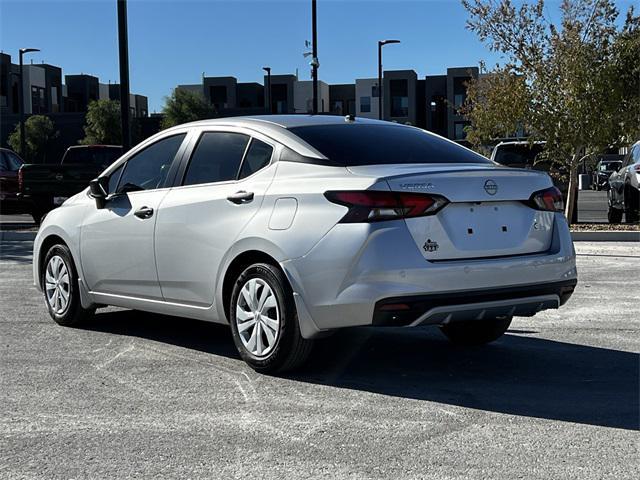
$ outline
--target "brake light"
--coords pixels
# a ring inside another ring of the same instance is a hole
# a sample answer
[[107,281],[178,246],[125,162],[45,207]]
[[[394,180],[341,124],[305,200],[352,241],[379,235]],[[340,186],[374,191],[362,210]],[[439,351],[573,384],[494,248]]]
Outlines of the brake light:
[[561,192],[555,186],[544,190],[534,192],[530,198],[529,205],[538,210],[549,211],[556,211],[560,212],[564,210],[564,203]]
[[331,202],[345,206],[349,208],[347,214],[342,218],[341,223],[351,223],[372,222],[432,215],[436,213],[449,203],[447,199],[438,195],[377,191],[327,191],[324,196]]
[[23,190],[23,172],[21,167],[18,171],[18,189],[21,193]]

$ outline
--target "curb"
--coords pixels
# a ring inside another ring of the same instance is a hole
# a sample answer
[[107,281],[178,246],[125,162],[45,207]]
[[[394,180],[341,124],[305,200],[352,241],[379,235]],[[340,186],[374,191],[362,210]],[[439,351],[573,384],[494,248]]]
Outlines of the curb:
[[573,241],[610,242],[640,242],[640,231],[633,231],[631,230],[623,231],[617,230],[619,231],[572,231],[571,236]]
[[0,230],[0,241],[32,241],[35,239],[37,232],[35,231],[16,231]]

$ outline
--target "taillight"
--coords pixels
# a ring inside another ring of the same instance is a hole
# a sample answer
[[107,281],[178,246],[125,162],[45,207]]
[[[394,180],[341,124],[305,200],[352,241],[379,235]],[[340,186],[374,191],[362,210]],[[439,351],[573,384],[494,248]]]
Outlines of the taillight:
[[350,208],[340,223],[349,223],[372,222],[432,215],[442,209],[449,202],[446,198],[436,195],[379,191],[327,191],[324,196],[331,202]]
[[564,203],[561,192],[555,186],[544,190],[538,191],[533,193],[529,200],[529,205],[536,209],[547,211],[556,211],[560,212],[564,210]]
[[18,189],[21,193],[23,190],[23,172],[21,168],[18,171]]

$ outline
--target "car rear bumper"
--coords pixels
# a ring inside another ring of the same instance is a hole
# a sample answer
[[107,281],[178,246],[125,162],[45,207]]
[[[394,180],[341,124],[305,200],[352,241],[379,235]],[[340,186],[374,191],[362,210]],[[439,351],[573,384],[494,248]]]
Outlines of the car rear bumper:
[[557,308],[566,301],[576,283],[575,253],[566,220],[559,212],[554,219],[553,239],[547,251],[534,254],[499,257],[431,262],[424,259],[408,231],[401,222],[381,222],[377,224],[338,224],[305,256],[283,262],[282,266],[294,290],[301,324],[306,321],[311,326],[302,333],[308,337],[322,331],[351,326],[384,324],[389,315],[380,315],[377,307],[390,302],[409,303],[410,312],[401,316],[398,325],[430,324],[496,314],[528,315],[547,308]]
[[457,321],[474,320],[499,316],[532,316],[542,310],[557,308],[565,303],[571,296],[577,283],[576,279],[533,285],[473,291],[451,292],[442,294],[387,298],[376,303],[374,311],[372,324],[379,326],[413,326],[431,324],[445,324]]

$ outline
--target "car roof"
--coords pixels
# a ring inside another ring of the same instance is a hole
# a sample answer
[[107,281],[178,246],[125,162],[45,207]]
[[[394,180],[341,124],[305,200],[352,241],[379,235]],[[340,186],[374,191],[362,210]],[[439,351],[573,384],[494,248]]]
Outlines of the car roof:
[[[265,115],[249,116],[227,117],[203,120],[179,125],[160,132],[159,136],[166,136],[189,128],[226,127],[241,127],[259,132],[283,144],[303,156],[327,160],[323,154],[289,130],[295,127],[330,125],[372,124],[413,128],[408,126],[377,120],[350,116],[297,114],[295,115]],[[158,138],[154,136],[152,139]]]
[[202,120],[185,124],[187,126],[212,126],[221,125],[254,126],[268,124],[287,129],[298,127],[323,125],[360,124],[371,124],[392,125],[392,123],[383,121],[366,118],[351,116],[326,115],[294,114],[288,115],[261,115],[249,116],[227,117],[214,119]]

